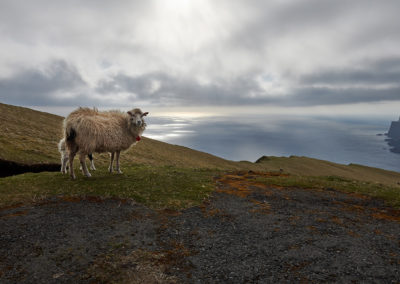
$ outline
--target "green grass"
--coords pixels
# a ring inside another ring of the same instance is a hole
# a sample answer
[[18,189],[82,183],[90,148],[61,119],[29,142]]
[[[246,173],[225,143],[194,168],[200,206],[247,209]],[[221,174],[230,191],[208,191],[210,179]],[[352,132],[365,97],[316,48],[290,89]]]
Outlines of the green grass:
[[384,199],[387,203],[387,204],[400,209],[400,186],[390,186],[379,183],[353,180],[337,176],[306,176],[290,175],[288,176],[261,177],[257,179],[258,181],[268,185],[273,185],[287,187],[307,188],[314,189],[326,190],[327,188],[331,188],[348,193],[356,193],[366,195],[371,197]]
[[71,180],[69,176],[58,173],[44,172],[35,174],[29,173],[0,179],[0,207],[11,206],[17,203],[28,203],[53,196],[81,197],[90,196],[98,196],[104,198],[114,197],[131,199],[155,209],[167,208],[174,209],[186,208],[200,204],[209,194],[213,189],[212,177],[217,174],[218,170],[180,168],[169,166],[156,167],[140,165],[123,168],[124,174],[111,174],[101,169],[92,173],[92,178],[86,178],[77,172],[77,180]]
[[0,102],[0,159],[1,159],[31,164],[36,163],[53,163],[59,161],[59,154],[57,150],[57,143],[62,135],[61,129],[62,123],[62,117],[42,112],[36,111],[26,108],[2,104]]

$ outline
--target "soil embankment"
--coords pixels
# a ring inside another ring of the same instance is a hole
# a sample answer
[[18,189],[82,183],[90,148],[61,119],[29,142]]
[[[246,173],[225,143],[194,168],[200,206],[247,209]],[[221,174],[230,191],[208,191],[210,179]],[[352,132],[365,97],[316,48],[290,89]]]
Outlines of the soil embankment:
[[342,193],[334,190],[317,190],[266,186],[256,181],[257,176],[269,174],[237,172],[215,178],[216,190],[209,199],[200,206],[180,211],[153,210],[129,201],[92,198],[79,199],[63,198],[54,199],[35,205],[4,209],[0,213],[0,283],[65,283],[124,282],[128,279],[133,283],[255,283],[296,282],[326,282],[363,283],[367,282],[396,283],[400,281],[400,212],[384,206],[383,202],[362,196]]

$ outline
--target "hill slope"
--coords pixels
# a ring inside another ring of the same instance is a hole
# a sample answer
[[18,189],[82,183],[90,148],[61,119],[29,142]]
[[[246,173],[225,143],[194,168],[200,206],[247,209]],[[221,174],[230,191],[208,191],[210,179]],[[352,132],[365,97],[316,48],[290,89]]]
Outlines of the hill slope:
[[56,141],[61,135],[62,117],[25,108],[2,104],[0,104],[0,159],[29,164],[38,163],[55,163],[59,162],[59,155],[56,149]]
[[[400,173],[358,165],[343,165],[306,157],[262,157],[256,163],[246,162],[236,162],[223,159],[209,154],[184,147],[170,144],[147,138],[143,138],[141,142],[124,153],[121,157],[122,166],[128,166],[134,164],[140,164],[156,166],[174,166],[184,168],[204,168],[226,170],[278,171],[282,169],[288,174],[311,176],[338,176],[350,179],[373,182],[397,187],[400,180]],[[62,135],[62,124],[63,118],[59,116],[37,111],[27,108],[13,106],[0,103],[0,149],[0,159],[29,164],[38,163],[59,163],[59,154],[57,150],[57,144]],[[108,154],[99,155],[95,154],[96,163],[101,166],[106,164],[108,160]]]
[[[13,106],[0,103],[0,119],[2,122],[0,125],[0,159],[28,164],[43,163],[59,163],[60,156],[57,149],[57,143],[62,137],[62,127],[63,117],[26,108]],[[149,165],[169,165],[196,168],[242,169],[249,166],[250,169],[259,169],[260,167],[251,163],[230,161],[202,152],[183,147],[162,142],[144,137],[142,141],[124,153],[121,158],[122,163],[143,163]],[[96,163],[105,163],[108,159],[108,155],[96,155]]]
[[289,156],[291,157],[278,157],[264,156],[256,162],[266,169],[284,169],[284,172],[294,175],[313,176],[337,176],[349,179],[353,179],[363,181],[368,181],[397,186],[400,181],[400,173],[356,164],[345,165],[307,157]]

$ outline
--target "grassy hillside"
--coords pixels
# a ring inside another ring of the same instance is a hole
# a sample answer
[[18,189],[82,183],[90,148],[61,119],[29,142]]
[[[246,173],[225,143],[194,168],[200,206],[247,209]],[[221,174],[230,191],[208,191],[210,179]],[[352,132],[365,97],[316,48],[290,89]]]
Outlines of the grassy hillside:
[[[59,163],[60,156],[57,149],[57,143],[62,137],[62,127],[63,117],[33,110],[26,108],[13,106],[0,103],[0,140],[0,159],[29,164],[40,163]],[[259,169],[260,167],[251,163],[229,161],[209,154],[184,147],[170,144],[158,141],[144,137],[142,141],[124,153],[121,157],[122,165],[126,165],[142,163],[149,165],[169,165],[193,168],[242,169],[245,167],[252,169]],[[105,164],[108,160],[108,154],[99,155],[95,154],[96,164]]]
[[290,157],[278,157],[265,156],[255,162],[265,169],[272,170],[283,169],[285,173],[288,173],[293,175],[310,176],[335,176],[362,181],[366,181],[385,184],[385,185],[398,186],[400,181],[400,173],[356,164],[344,165],[322,160],[305,157],[292,156]]
[[56,141],[61,135],[62,118],[58,116],[25,108],[2,104],[0,102],[0,159],[13,161],[30,164],[37,163],[52,163],[59,162],[59,155],[56,149]]
[[[59,173],[43,173],[35,174],[29,173],[0,179],[0,207],[22,202],[28,202],[56,195],[69,196],[92,196],[132,198],[149,206],[160,208],[166,207],[173,208],[187,207],[201,202],[213,188],[212,177],[227,170],[282,171],[290,176],[263,180],[263,182],[276,185],[327,188],[331,187],[350,192],[359,192],[388,199],[394,206],[400,206],[400,173],[358,165],[345,165],[304,157],[262,157],[256,163],[231,161],[185,147],[173,145],[144,137],[141,142],[121,155],[123,175],[110,174],[106,172],[108,158],[107,154],[95,155],[97,170],[91,179],[84,178],[76,168],[78,181],[71,181],[68,176],[64,176]],[[0,104],[0,159],[29,164],[42,163],[59,163],[57,144],[62,135],[62,117],[25,108]]]

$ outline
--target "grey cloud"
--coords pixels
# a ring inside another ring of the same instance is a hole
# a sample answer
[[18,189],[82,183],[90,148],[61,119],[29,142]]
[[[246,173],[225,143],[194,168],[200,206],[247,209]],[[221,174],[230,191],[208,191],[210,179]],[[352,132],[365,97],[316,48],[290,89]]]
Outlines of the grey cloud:
[[104,32],[106,28],[118,27],[118,32],[123,32],[126,19],[139,17],[146,13],[147,9],[152,8],[153,0],[146,1],[128,0],[118,1],[118,5],[112,1],[100,0],[78,1],[80,0],[63,1],[41,0],[35,1],[5,0],[0,2],[0,21],[1,27],[0,32],[8,37],[25,43],[42,42],[48,40],[54,43],[54,41],[75,45],[79,41],[93,41]]
[[367,86],[379,84],[400,84],[400,60],[397,58],[392,61],[390,60],[384,60],[371,66],[353,68],[351,67],[333,70],[325,70],[301,76],[300,81],[303,84],[336,84],[339,88],[341,84],[363,84]]
[[[94,105],[115,104],[121,97],[123,105],[132,99],[159,105],[253,105],[264,104],[287,105],[311,105],[400,100],[400,54],[391,57],[387,54],[395,54],[400,40],[399,1],[345,0],[331,1],[325,0],[275,1],[254,0],[250,2],[237,0],[215,1],[205,2],[206,12],[195,23],[195,28],[189,26],[181,30],[182,24],[170,10],[162,11],[155,1],[122,1],[117,5],[109,1],[59,1],[41,0],[35,1],[8,0],[0,2],[0,36],[6,40],[1,52],[10,56],[0,56],[0,65],[13,76],[0,79],[0,100],[8,103],[28,105]],[[158,21],[155,15],[164,16],[164,11],[176,21],[164,31],[167,39],[157,40],[157,24],[153,35],[146,27]],[[272,73],[270,81],[288,91],[281,96],[267,93],[256,79]],[[210,34],[212,40],[208,41],[207,31],[200,35],[187,36],[187,32],[214,21],[219,32]],[[23,64],[34,66],[50,60],[49,58],[66,58],[38,69],[31,68],[17,69]],[[204,20],[211,10],[221,11],[221,16],[208,22]],[[88,84],[75,66],[81,66],[88,82],[97,82],[95,88]],[[201,83],[197,78],[205,78],[209,83]],[[187,37],[173,37],[181,32]],[[62,96],[67,93],[75,96]],[[133,72],[141,75],[131,76]]]
[[[217,104],[222,105],[234,105],[248,101],[247,93],[252,92],[260,92],[262,91],[251,75],[244,76],[231,81],[218,81],[208,84],[201,84],[192,78],[175,77],[161,72],[146,74],[135,77],[119,74],[108,80],[99,82],[96,91],[103,94],[115,92],[128,92],[135,93],[139,98],[156,104],[201,105]],[[156,81],[158,89],[152,89]]]
[[[251,6],[243,5],[241,13],[247,14],[249,7],[256,7],[254,14],[229,40],[227,46],[233,46],[253,53],[257,56],[261,56],[261,62],[265,61],[265,67],[268,71],[268,64],[277,60],[274,56],[274,51],[269,50],[269,46],[279,50],[281,45],[288,52],[297,51],[298,60],[293,60],[293,68],[304,59],[313,60],[313,53],[327,54],[326,62],[314,62],[321,65],[329,64],[333,61],[345,62],[349,59],[360,59],[359,57],[368,48],[367,52],[374,56],[385,53],[388,47],[400,45],[400,21],[398,15],[400,8],[400,2],[395,0],[384,1],[362,0],[347,1],[343,0],[334,1],[316,0],[288,1],[261,1],[253,1]],[[292,72],[291,67],[281,66],[277,65],[287,73]],[[287,47],[290,43],[294,48]]]
[[[106,80],[100,80],[96,88],[91,89],[74,67],[63,61],[57,61],[44,68],[45,71],[29,69],[17,74],[10,78],[0,80],[0,98],[2,102],[21,105],[97,105],[112,104],[106,99],[100,99],[120,93],[129,93],[123,100],[130,101],[138,100],[156,105],[222,105],[258,105],[262,104],[296,106],[323,105],[394,100],[400,100],[400,86],[389,87],[382,89],[371,88],[376,84],[391,83],[398,82],[399,74],[398,68],[400,60],[383,59],[371,62],[366,70],[357,70],[353,72],[346,70],[333,70],[310,74],[301,78],[300,87],[294,88],[284,96],[269,96],[259,85],[255,79],[260,74],[254,73],[227,81],[220,79],[207,84],[202,84],[190,77],[177,77],[161,72],[157,72],[135,76],[129,76],[125,74],[118,74]],[[353,83],[358,83],[362,86],[348,87],[342,87],[342,84]],[[71,97],[59,97],[63,92],[75,94]],[[312,86],[315,84],[329,84],[329,87]],[[92,96],[96,93],[100,96]]]
[[45,70],[30,69],[24,70],[16,74],[9,78],[4,78],[0,79],[0,101],[8,103],[22,105],[34,105],[38,106],[43,105],[56,105],[62,102],[73,103],[73,99],[66,99],[62,100],[57,98],[56,93],[63,92],[72,92],[78,90],[76,89],[87,87],[87,85],[75,68],[64,61],[53,61],[43,69]]
[[283,100],[276,102],[282,105],[299,106],[322,105],[342,104],[386,101],[399,101],[400,95],[400,87],[393,87],[379,90],[364,88],[346,88],[342,89],[338,88],[335,89],[323,87],[306,87],[302,88],[299,88],[293,91],[291,95]]
[[258,0],[256,5],[252,6],[258,8],[254,18],[253,18],[232,37],[230,44],[234,44],[240,46],[244,45],[244,48],[258,49],[263,48],[271,41],[277,40],[277,38],[292,35],[299,40],[298,44],[301,44],[301,35],[310,30],[322,30],[327,29],[325,34],[329,35],[334,27],[335,23],[342,21],[345,15],[349,15],[359,1],[344,1],[346,0],[336,1],[312,0],[275,3],[275,5],[271,5],[271,1],[266,1]]
[[400,57],[386,57],[384,58],[383,58],[372,60],[367,61],[367,64],[372,68],[385,71],[400,71]]
[[[400,99],[400,58],[385,58],[361,64],[358,69],[336,69],[321,71],[300,77],[297,86],[283,96],[271,96],[262,89],[254,78],[261,74],[253,73],[229,81],[223,80],[216,80],[209,84],[201,84],[192,78],[184,78],[176,77],[160,72],[141,75],[135,77],[119,74],[107,81],[100,82],[96,91],[103,94],[118,92],[130,92],[136,94],[141,99],[156,104],[198,105],[248,105],[267,104],[292,106],[299,105],[322,105],[382,101],[395,101]],[[156,80],[160,87],[152,92],[152,85]],[[390,86],[379,87],[385,84]]]
[[280,102],[281,104],[300,105],[348,104],[349,103],[369,102],[388,101],[396,101],[400,100],[400,57],[387,57],[373,60],[366,60],[354,63],[354,67],[340,68],[333,68],[321,70],[315,70],[311,73],[306,74],[299,77],[296,88],[293,88],[288,98]]

